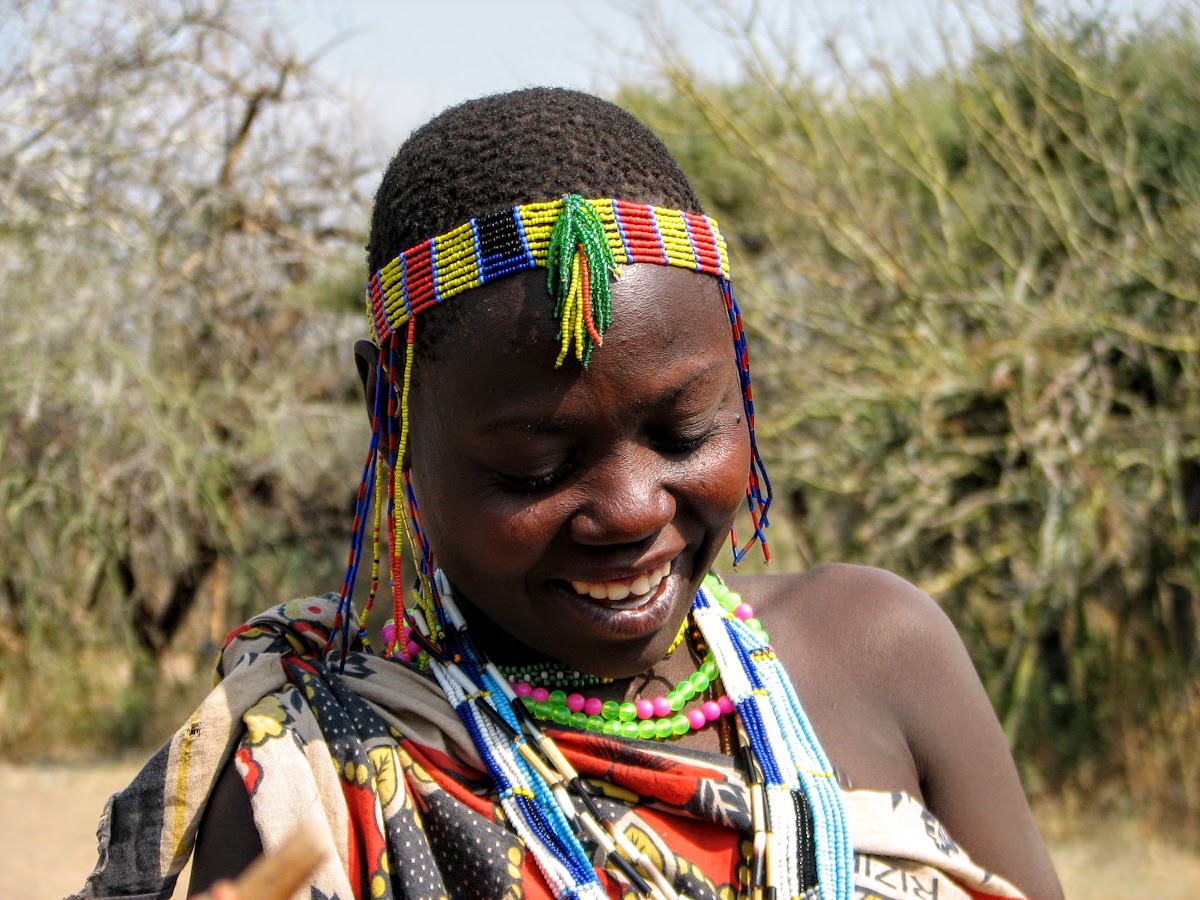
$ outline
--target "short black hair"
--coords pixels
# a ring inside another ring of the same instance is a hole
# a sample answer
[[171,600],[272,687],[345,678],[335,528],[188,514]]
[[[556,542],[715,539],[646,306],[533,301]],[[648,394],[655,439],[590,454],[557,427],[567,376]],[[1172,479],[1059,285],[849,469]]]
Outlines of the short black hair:
[[693,212],[703,212],[691,186],[663,143],[636,117],[612,103],[584,92],[560,88],[536,87],[471,100],[448,109],[412,133],[387,166],[376,195],[367,252],[369,273],[374,273],[400,253],[425,240],[455,228],[471,218],[525,203],[555,199],[570,192],[589,197],[613,197]]

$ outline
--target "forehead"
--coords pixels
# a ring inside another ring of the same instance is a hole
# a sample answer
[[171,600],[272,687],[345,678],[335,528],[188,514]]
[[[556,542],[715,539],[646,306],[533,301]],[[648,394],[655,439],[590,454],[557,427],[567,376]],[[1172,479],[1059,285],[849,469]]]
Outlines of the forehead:
[[[444,322],[418,322],[418,343],[423,325],[438,333],[438,356],[448,364],[468,365],[482,353],[523,358],[541,353],[551,371],[559,350],[558,323],[554,315],[555,302],[546,289],[546,270],[537,268],[467,292],[441,307],[427,311],[426,318],[444,317]],[[619,276],[612,281],[613,323],[596,358],[606,349],[647,341],[698,345],[715,336],[728,343],[729,321],[718,281],[713,277],[678,268],[648,264],[624,266]],[[572,372],[580,367],[570,357],[562,368]]]
[[[438,326],[437,351],[433,358],[418,360],[416,400],[433,400],[443,412],[448,404],[485,411],[490,404],[518,400],[524,395],[546,397],[564,393],[578,382],[597,384],[618,374],[622,391],[660,380],[668,368],[683,377],[687,368],[711,367],[715,360],[727,360],[733,369],[730,325],[719,283],[715,278],[676,267],[642,264],[625,267],[612,285],[612,324],[586,370],[571,356],[557,369],[553,366],[560,347],[553,301],[546,289],[546,272],[540,269],[519,274],[453,299],[460,306]],[[430,310],[427,314],[439,315],[452,312],[447,308]]]

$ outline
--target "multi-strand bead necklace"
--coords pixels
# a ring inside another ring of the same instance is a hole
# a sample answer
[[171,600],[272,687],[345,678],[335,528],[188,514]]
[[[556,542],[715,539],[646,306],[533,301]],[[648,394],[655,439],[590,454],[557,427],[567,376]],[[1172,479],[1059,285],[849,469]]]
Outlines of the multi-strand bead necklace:
[[[815,868],[819,900],[849,900],[853,895],[853,852],[837,780],[782,667],[761,630],[733,612],[743,605],[737,596],[711,575],[693,600],[692,615],[711,652],[711,660],[738,715],[737,732],[751,798],[752,842],[750,873],[752,894],[791,897],[808,896],[807,868]],[[425,633],[414,642],[437,652],[427,654],[428,668],[467,727],[498,792],[498,801],[557,898],[601,899],[605,894],[580,837],[591,837],[637,895],[648,900],[680,900],[663,873],[597,807],[587,787],[498,668],[474,648],[444,578],[437,574],[438,604],[446,618],[445,649],[436,648]],[[814,861],[805,848],[815,848]]]
[[[696,632],[702,658],[695,672],[680,681],[664,696],[620,701],[585,695],[574,689],[611,683],[613,679],[587,674],[556,663],[545,662],[522,665],[497,665],[516,695],[537,719],[565,726],[633,739],[665,739],[679,737],[705,726],[734,711],[734,704],[725,693],[705,700],[704,693],[719,681],[718,668],[712,654]],[[724,592],[719,600],[723,608],[762,636],[764,642],[770,640],[750,606],[732,592]],[[408,626],[399,656],[406,661],[415,661],[421,649]],[[684,642],[689,627],[686,619],[665,655],[669,658]],[[396,635],[395,623],[389,620],[383,631],[384,645],[391,645]],[[684,707],[697,696],[702,700],[686,712]]]
[[[569,693],[563,688],[589,686],[585,684],[572,684],[560,669],[553,670],[556,689],[548,690],[545,684],[535,684],[524,669],[526,680],[516,680],[516,673],[501,667],[524,704],[538,719],[552,721],[556,724],[630,738],[661,740],[680,737],[693,730],[698,730],[734,711],[734,705],[726,694],[704,700],[705,692],[719,682],[718,668],[713,656],[697,632],[695,637],[700,643],[695,649],[702,658],[695,672],[680,681],[664,696],[621,701],[584,695],[576,691]],[[760,622],[754,617],[752,607],[733,594],[728,594],[724,608],[767,639]],[[667,652],[668,658],[683,643],[688,627],[686,620]],[[685,711],[684,707],[697,696],[702,701]]]

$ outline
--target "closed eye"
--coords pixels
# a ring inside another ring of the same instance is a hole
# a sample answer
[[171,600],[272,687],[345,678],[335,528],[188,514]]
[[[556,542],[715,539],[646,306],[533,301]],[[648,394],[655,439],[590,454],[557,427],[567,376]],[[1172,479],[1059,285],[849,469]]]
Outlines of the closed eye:
[[711,437],[715,430],[715,424],[707,427],[701,432],[692,434],[684,433],[660,437],[655,440],[655,446],[664,453],[671,455],[685,455],[699,450]]
[[497,478],[504,489],[518,494],[535,494],[548,490],[556,485],[568,475],[571,469],[570,465],[564,465],[553,471],[542,474],[530,475],[517,475],[501,472],[496,473]]

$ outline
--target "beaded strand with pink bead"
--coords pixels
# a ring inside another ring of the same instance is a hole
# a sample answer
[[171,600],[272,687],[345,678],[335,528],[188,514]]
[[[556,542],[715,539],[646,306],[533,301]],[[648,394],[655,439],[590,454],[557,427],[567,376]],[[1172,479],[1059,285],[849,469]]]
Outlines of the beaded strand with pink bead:
[[[679,683],[664,696],[620,702],[574,692],[536,687],[527,681],[511,682],[514,691],[534,717],[561,725],[629,738],[664,740],[701,729],[736,710],[734,704],[726,694],[702,702],[685,711],[684,707],[697,696],[701,696],[718,677],[718,668],[711,652],[704,646],[705,656],[697,671]],[[727,611],[754,631],[765,634],[750,605],[731,593]]]
[[[699,730],[735,711],[735,705],[726,694],[703,701],[686,710],[687,704],[705,692],[718,677],[718,668],[712,653],[701,642],[699,649],[705,655],[697,671],[681,681],[664,696],[621,702],[533,684],[529,681],[510,677],[509,683],[526,708],[537,718],[565,726],[628,738],[665,740]],[[390,619],[382,628],[384,646],[395,646],[393,657],[411,665],[420,665],[421,648],[414,638],[412,628],[405,623],[403,638],[398,640],[398,627]],[[737,595],[729,593],[729,600],[718,598],[729,613],[768,640],[750,604],[741,601]],[[575,679],[595,683],[609,680],[584,675],[563,668],[541,673],[559,684],[568,684]],[[694,637],[701,639],[697,629]]]

